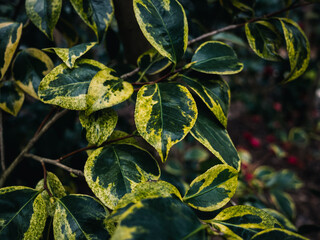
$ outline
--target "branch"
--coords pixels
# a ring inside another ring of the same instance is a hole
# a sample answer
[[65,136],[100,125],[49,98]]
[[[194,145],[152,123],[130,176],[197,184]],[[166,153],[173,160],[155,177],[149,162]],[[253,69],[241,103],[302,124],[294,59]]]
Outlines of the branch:
[[5,163],[5,153],[3,137],[3,130],[2,111],[0,108],[0,147],[1,163],[2,171],[5,171],[6,168]]
[[56,161],[57,160],[54,160],[42,157],[33,154],[29,154],[27,152],[24,156],[28,158],[30,158],[43,163],[46,163],[54,165],[63,169],[78,176],[84,177],[84,173],[80,170],[74,169]]
[[306,3],[304,3],[295,5],[291,5],[278,11],[268,14],[264,16],[251,19],[248,21],[243,23],[231,25],[224,27],[220,29],[209,32],[198,37],[189,41],[188,44],[188,46],[196,42],[200,41],[204,39],[215,35],[219,33],[234,29],[239,28],[244,26],[248,23],[255,22],[263,19],[270,18],[277,15],[288,11],[297,8],[307,6],[313,4],[310,2]]
[[138,67],[136,68],[132,71],[128,73],[124,74],[120,76],[121,79],[125,79],[131,76],[132,76],[138,72],[139,72],[140,68]]
[[43,161],[41,161],[41,166],[42,164],[44,177],[43,187],[47,192],[50,197],[51,197],[53,196],[47,185],[47,171],[45,165]]
[[3,173],[0,179],[0,187],[2,187],[8,177],[15,168],[22,160],[27,152],[31,149],[38,140],[54,123],[60,118],[68,112],[68,110],[63,110],[63,111],[56,113],[51,120],[47,122],[39,132],[39,133],[34,136],[23,149],[20,153],[14,160],[11,164]]
[[137,135],[132,134],[120,138],[109,141],[104,142],[104,143],[99,146],[95,145],[89,146],[76,150],[61,157],[54,161],[59,162],[76,154],[84,151],[97,148],[102,147],[109,144],[122,140],[136,136]]

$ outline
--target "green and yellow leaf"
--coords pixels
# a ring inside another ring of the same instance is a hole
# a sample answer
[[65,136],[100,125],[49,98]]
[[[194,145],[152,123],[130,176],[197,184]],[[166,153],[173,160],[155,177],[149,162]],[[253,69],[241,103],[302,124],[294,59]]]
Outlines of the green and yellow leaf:
[[285,217],[284,215],[277,211],[273,209],[267,208],[265,208],[261,210],[263,210],[265,211],[272,216],[277,219],[282,226],[286,229],[293,232],[297,232],[298,231],[297,229],[290,220]]
[[89,143],[89,144],[98,146],[105,142],[112,133],[116,126],[118,118],[116,111],[110,108],[109,108],[99,111],[98,111],[88,116],[83,112],[80,112],[79,118],[80,120],[81,125],[86,129],[86,138]]
[[232,48],[226,44],[222,42],[216,41],[208,41],[199,46],[192,58],[191,63],[191,68],[197,71],[205,73],[214,74],[220,74],[224,75],[233,74],[240,72],[243,68],[243,64],[239,62],[238,58],[236,54]]
[[[139,146],[138,142],[134,137],[126,138],[125,137],[131,135],[123,131],[117,130],[115,130],[108,139],[108,142],[113,141],[115,142],[109,144],[128,144],[135,145]],[[125,138],[123,139],[120,138]],[[117,139],[121,139],[121,140],[120,140]],[[117,141],[115,140],[119,140],[118,141]]]
[[41,191],[42,189],[41,195],[46,204],[47,212],[48,216],[54,217],[53,216],[55,211],[56,205],[56,199],[59,198],[66,196],[66,192],[65,189],[59,179],[56,175],[50,172],[47,172],[47,187],[50,192],[53,196],[51,198],[48,193],[48,192],[44,190],[44,179],[40,180],[37,184],[35,189]]
[[132,192],[126,194],[121,198],[116,207],[115,210],[116,211],[119,209],[123,208],[131,204],[134,204],[144,199],[160,198],[173,197],[182,200],[181,194],[180,193],[176,187],[169,183],[164,181],[159,180],[157,181],[151,181],[143,183],[138,183],[140,184],[136,185]]
[[228,85],[226,81],[224,81],[221,77],[217,76],[213,77],[209,75],[210,76],[210,78],[207,77],[208,75],[202,75],[197,76],[183,76],[183,79],[202,100],[225,128],[227,127],[227,117],[230,104],[230,90]]
[[134,187],[139,183],[146,182],[150,180],[157,180],[160,176],[160,170],[158,165],[154,158],[146,151],[136,146],[123,144],[112,144],[98,149],[91,153],[85,165],[84,173],[87,183],[93,192],[108,208],[113,209],[115,208],[121,198],[127,193],[131,192]]
[[277,210],[278,210],[284,214],[290,219],[294,219],[296,214],[296,210],[294,202],[291,196],[287,193],[279,190],[273,189],[274,190],[270,191],[270,195],[271,199]]
[[71,4],[78,14],[82,19],[95,33],[99,41],[102,40],[103,35],[107,30],[109,26],[114,15],[114,10],[113,1],[111,0],[98,1],[94,0],[70,0]]
[[252,237],[257,233],[266,229],[273,228],[281,228],[280,224],[275,218],[268,214],[264,211],[254,207],[242,205],[238,205],[227,208],[221,211],[213,220],[208,221],[213,224],[213,226],[223,233],[226,239],[241,240],[248,240]]
[[151,45],[163,56],[167,57],[175,64],[184,54],[186,50],[188,41],[188,25],[185,12],[181,4],[176,0],[134,0],[133,3],[135,16],[142,32]]
[[47,216],[46,205],[39,191],[30,188],[19,186],[15,186],[13,187],[8,187],[0,189],[0,239],[11,239],[36,240],[41,238],[44,229]]
[[170,148],[184,138],[191,129],[195,123],[198,115],[196,104],[191,94],[186,87],[177,84],[169,83],[159,83],[161,84],[146,85],[141,88],[138,93],[137,98],[135,112],[135,122],[138,131],[143,138],[157,150],[163,162],[166,161]]
[[231,140],[227,131],[214,116],[209,112],[203,109],[199,108],[198,110],[199,112],[197,120],[194,126],[190,132],[193,137],[202,144],[216,156],[221,162],[229,165],[239,171],[240,169],[240,159],[236,149],[233,144],[232,140]]
[[89,50],[97,44],[97,42],[90,42],[88,43],[84,43],[74,46],[70,48],[46,48],[42,51],[53,52],[70,68],[73,68],[76,61],[79,58],[89,51]]
[[137,61],[137,64],[140,70],[141,73],[142,71],[142,77],[146,74],[150,75],[154,75],[159,73],[171,65],[171,62],[166,58],[161,55],[155,49],[151,49],[140,55]]
[[38,99],[38,88],[43,77],[45,77],[54,67],[52,60],[45,53],[40,50],[33,48],[29,48],[23,50],[19,52],[14,61],[12,67],[12,74],[14,79],[19,87],[25,92],[34,98]]
[[62,6],[62,0],[26,0],[25,4],[26,12],[29,18],[34,25],[41,31],[51,40],[53,40],[53,31],[59,19]]
[[1,38],[0,45],[0,80],[3,78],[9,66],[13,56],[15,52],[21,37],[23,24],[22,23],[10,22],[6,22],[0,19],[0,40]]
[[0,84],[0,109],[1,109],[9,113],[14,116],[17,116],[23,104],[25,96],[22,90],[17,86],[15,82],[11,81],[6,81],[1,83]]
[[92,197],[84,195],[69,195],[57,200],[57,205],[53,220],[53,228],[55,240],[56,239],[109,239],[110,236],[107,230],[106,219],[109,214],[102,204],[96,200]]
[[116,240],[151,239],[177,239],[200,240],[206,239],[205,231],[206,225],[201,224],[201,223],[193,211],[179,200],[172,198],[155,198],[151,199],[145,199],[136,203],[136,204],[130,207],[121,217],[120,223],[111,239]]
[[260,57],[267,60],[274,61],[278,61],[282,59],[278,54],[278,50],[281,46],[283,40],[281,35],[273,25],[273,24],[267,21],[256,21],[258,22],[247,23],[245,26],[245,30],[248,42],[253,51]]
[[185,203],[192,207],[202,211],[213,211],[221,208],[230,201],[236,190],[237,186],[238,172],[233,168],[227,165],[220,165],[220,164],[211,168],[196,178],[191,182],[190,187],[186,193],[183,199]]
[[87,102],[88,108],[86,112],[87,115],[91,113],[105,108],[109,108],[125,101],[132,95],[133,91],[133,86],[129,83],[113,75],[114,72],[115,71],[109,68],[105,68],[97,73],[92,80],[89,86],[87,98]]
[[276,240],[310,240],[296,233],[291,232],[287,230],[276,228],[271,228],[273,229],[268,229],[260,232],[255,235],[250,239],[253,240],[271,240],[269,239]]
[[63,63],[54,68],[51,72],[44,77],[40,83],[38,93],[39,97],[44,103],[56,105],[60,106],[60,107],[72,110],[87,110],[87,95],[89,87],[90,82],[99,71],[108,67],[96,61],[87,59],[81,59],[75,63],[74,68],[70,69]]

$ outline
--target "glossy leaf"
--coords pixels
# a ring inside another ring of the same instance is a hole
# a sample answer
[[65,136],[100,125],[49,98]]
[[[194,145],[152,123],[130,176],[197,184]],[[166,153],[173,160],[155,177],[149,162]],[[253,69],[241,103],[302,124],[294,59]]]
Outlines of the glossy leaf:
[[9,113],[14,116],[17,116],[23,104],[25,96],[23,92],[16,86],[15,82],[11,81],[6,81],[1,83],[0,84],[0,109],[1,109]]
[[[108,139],[108,142],[112,142],[109,144],[127,144],[139,146],[138,142],[137,141],[134,137],[126,138],[123,137],[127,137],[127,136],[131,135],[123,131],[117,130],[115,130]],[[125,138],[117,141],[114,140],[116,140],[120,139],[120,138]],[[113,143],[112,141],[115,141]]]
[[108,213],[101,203],[89,196],[83,195],[69,195],[62,198],[57,201],[57,207],[54,215],[53,224],[54,235],[55,239],[75,239],[79,240],[96,239],[94,240],[103,239],[109,239],[110,237],[105,223]]
[[37,99],[38,99],[38,88],[43,77],[49,73],[53,69],[54,65],[50,58],[45,53],[40,50],[33,48],[29,48],[19,52],[14,61],[12,67],[12,71],[13,77],[19,87],[28,94]]
[[108,27],[110,24],[114,14],[113,0],[106,0],[102,1],[98,0],[70,0],[71,4],[82,19],[95,33],[100,42]]
[[81,125],[86,129],[86,138],[88,142],[92,145],[96,145],[98,146],[105,142],[107,139],[112,133],[117,124],[118,118],[117,114],[113,109],[109,108],[110,109],[106,109],[99,111],[98,111],[88,116],[83,112],[80,112],[79,118],[80,120]]
[[206,111],[202,109],[199,109],[199,113],[198,118],[194,126],[190,132],[194,138],[202,144],[214,154],[222,163],[226,163],[234,168],[239,171],[240,169],[240,159],[238,154],[231,140],[227,131],[211,113]]
[[178,199],[182,200],[180,193],[176,187],[169,183],[164,181],[151,181],[143,183],[141,183],[136,186],[135,187],[131,193],[127,193],[123,198],[121,198],[118,204],[115,209],[116,210],[129,206],[138,202],[144,199],[162,198],[171,197],[175,197]]
[[234,10],[238,10],[238,11],[251,13],[253,16],[254,12],[253,8],[255,1],[256,0],[219,0],[220,4],[231,14],[234,14]]
[[30,188],[19,186],[15,186],[13,187],[8,187],[0,189],[0,239],[4,240],[19,239],[32,239],[36,240],[40,238],[44,229],[47,216],[46,207],[44,200],[43,200],[39,191]]
[[261,210],[263,210],[265,211],[279,221],[280,224],[286,229],[290,231],[297,232],[297,228],[282,214],[274,209],[265,208]]
[[255,235],[250,239],[253,240],[271,240],[269,239],[276,240],[308,240],[308,238],[306,238],[296,233],[291,232],[287,230],[275,228],[271,228],[273,229],[268,229],[260,232]]
[[53,40],[53,31],[59,19],[60,14],[62,6],[62,0],[26,0],[25,5],[27,14],[32,23],[41,31],[51,40]]
[[310,57],[310,47],[309,42],[307,38],[302,30],[297,23],[289,19],[283,18],[279,18],[282,28],[286,44],[290,65],[291,71],[290,73],[283,82],[286,83],[291,81],[297,78],[303,74],[307,68],[309,63]]
[[154,75],[162,71],[171,65],[171,62],[166,58],[162,56],[154,49],[150,49],[138,57],[137,64],[140,69],[140,72],[142,72],[142,75],[148,74],[150,75]]
[[142,32],[151,45],[163,56],[167,57],[175,64],[184,54],[186,50],[188,41],[188,25],[185,12],[181,4],[176,0],[133,0],[135,16]]
[[60,181],[56,175],[50,172],[47,172],[47,187],[52,195],[54,196],[50,197],[48,193],[44,188],[44,179],[40,180],[36,186],[36,189],[40,191],[41,190],[42,190],[41,195],[43,199],[45,202],[47,210],[47,214],[52,217],[53,217],[55,211],[56,205],[56,198],[61,198],[67,195],[65,189]]
[[230,90],[228,84],[221,77],[217,76],[208,78],[200,75],[199,77],[195,77],[183,76],[183,79],[202,100],[225,128],[227,127],[227,117],[230,104]]
[[105,68],[97,73],[92,80],[89,86],[87,100],[88,108],[85,114],[91,114],[91,113],[102,109],[111,107],[120,103],[128,99],[132,95],[133,91],[133,86],[129,83],[119,78],[114,75],[114,70],[109,68]]
[[279,211],[283,213],[290,219],[294,219],[294,218],[296,214],[296,210],[295,205],[292,198],[291,197],[288,193],[277,190],[272,190],[270,193],[271,199],[273,203]]
[[73,68],[76,61],[79,58],[89,51],[89,50],[97,44],[97,42],[91,42],[87,43],[84,43],[74,46],[70,48],[47,48],[42,50],[49,52],[53,52],[56,53],[59,58],[70,68]]
[[236,54],[232,48],[226,44],[222,42],[216,41],[209,41],[202,44],[196,51],[192,58],[191,63],[191,68],[197,71],[205,73],[214,74],[221,74],[225,75],[230,74],[234,74],[240,72],[243,68],[243,64],[239,62]]
[[206,239],[204,229],[206,226],[202,224],[192,210],[180,201],[172,198],[157,198],[153,199],[146,199],[137,203],[131,207],[122,215],[120,223],[111,239],[114,240],[150,239],[177,239],[200,240]]
[[248,23],[245,25],[245,29],[248,42],[253,51],[260,57],[272,61],[278,61],[282,59],[278,54],[278,50],[280,47],[283,40],[282,37],[276,29],[270,22],[266,21],[258,21],[256,22]]
[[209,221],[218,229],[222,232],[227,239],[242,240],[248,240],[252,237],[257,233],[263,230],[271,228],[281,228],[281,227],[278,221],[270,215],[264,211],[254,207],[242,205],[238,205],[227,208],[221,211],[214,219]]
[[238,172],[233,168],[227,165],[216,165],[205,172],[196,178],[191,182],[189,190],[186,193],[183,199],[188,205],[199,210],[204,211],[213,211],[219,209],[229,202],[231,198],[234,194],[236,190],[237,186]]
[[106,66],[96,61],[87,59],[81,59],[75,64],[74,68],[70,69],[63,63],[56,67],[48,74],[43,79],[40,84],[38,92],[39,98],[45,103],[50,104],[57,105],[64,108],[74,110],[85,110],[87,107],[87,94],[90,82],[98,72],[102,69],[106,68]]
[[137,97],[135,113],[135,122],[138,131],[143,138],[157,150],[163,162],[166,161],[170,148],[175,144],[182,140],[192,128],[197,118],[197,111],[196,104],[190,92],[183,86],[171,83],[159,83],[161,84],[145,85],[139,91]]
[[271,188],[275,188],[279,190],[295,190],[301,188],[303,184],[301,181],[294,172],[287,169],[285,169],[278,172],[273,172],[265,181],[266,187]]
[[0,40],[1,38],[0,45],[0,80],[3,78],[9,66],[13,56],[15,52],[21,37],[22,30],[23,24],[21,23],[11,22],[7,22],[1,19],[0,20]]
[[84,172],[87,183],[93,192],[105,205],[111,209],[114,209],[121,197],[132,191],[136,184],[150,180],[157,180],[160,175],[160,170],[158,165],[154,158],[146,151],[136,146],[123,144],[112,144],[102,148],[100,148],[91,153],[85,165]]

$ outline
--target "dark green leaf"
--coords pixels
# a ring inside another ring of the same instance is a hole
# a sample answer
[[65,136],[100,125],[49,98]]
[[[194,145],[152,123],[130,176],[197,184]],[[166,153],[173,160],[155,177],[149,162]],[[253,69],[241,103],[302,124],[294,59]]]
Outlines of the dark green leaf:
[[62,5],[62,0],[26,0],[25,5],[27,14],[30,19],[40,31],[41,31],[51,40],[53,40],[53,31],[59,19],[60,14]]
[[11,81],[7,81],[0,83],[0,109],[1,109],[13,115],[14,116],[16,116],[20,110],[23,104],[25,96],[23,92],[17,87],[15,82]]
[[159,83],[161,84],[145,85],[138,91],[135,113],[135,122],[138,131],[143,138],[157,150],[163,162],[166,161],[170,148],[175,144],[182,140],[192,128],[197,118],[197,111],[196,104],[191,94],[188,89],[181,85],[170,83]]
[[279,221],[280,224],[286,229],[290,231],[297,232],[297,228],[282,214],[273,209],[265,208],[263,209],[262,209]]
[[85,165],[84,172],[87,183],[95,195],[107,206],[113,210],[121,197],[132,191],[136,184],[150,180],[157,180],[160,175],[160,170],[158,165],[154,158],[146,151],[136,146],[123,144],[114,144],[101,148],[100,148],[91,153]]
[[284,214],[290,219],[294,219],[296,212],[295,204],[294,204],[293,200],[289,194],[280,190],[272,190],[270,193],[271,199],[276,208],[277,209]]
[[170,59],[175,64],[184,54],[187,47],[188,39],[188,25],[185,12],[181,4],[176,0],[134,0],[134,12],[141,30],[144,35],[153,47],[162,55]]
[[298,234],[291,232],[287,230],[275,228],[271,228],[273,229],[269,229],[262,231],[251,238],[253,240],[271,240],[269,239],[276,240],[308,240],[308,238],[306,238]]

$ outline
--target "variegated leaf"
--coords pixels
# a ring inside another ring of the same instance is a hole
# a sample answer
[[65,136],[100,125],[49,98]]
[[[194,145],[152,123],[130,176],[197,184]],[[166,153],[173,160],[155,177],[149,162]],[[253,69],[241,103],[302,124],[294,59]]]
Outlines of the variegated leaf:
[[240,160],[239,156],[227,131],[213,115],[209,112],[199,108],[198,118],[195,124],[190,133],[191,133],[193,137],[211,151],[222,163],[226,163],[234,168],[239,171],[240,169]]
[[112,134],[113,131],[116,126],[118,118],[117,114],[113,109],[109,108],[110,109],[106,109],[99,111],[98,111],[88,116],[83,112],[80,112],[79,118],[80,120],[81,125],[86,129],[86,138],[89,143],[90,144],[99,146],[100,145],[106,141],[108,137]]
[[140,183],[136,186],[135,187],[132,192],[128,193],[122,198],[121,198],[116,207],[115,210],[116,212],[118,209],[125,208],[126,206],[130,206],[144,199],[159,198],[159,197],[163,198],[168,197],[174,197],[178,199],[182,200],[180,193],[176,187],[169,183],[164,181],[158,180],[160,181],[151,181],[143,183]]
[[171,65],[171,62],[166,58],[161,55],[154,49],[150,49],[138,57],[137,64],[140,69],[140,72],[142,72],[142,76],[146,75],[144,74],[154,75],[161,72],[162,71]]
[[161,84],[156,84],[144,86],[138,92],[135,111],[135,122],[138,131],[143,138],[157,150],[163,162],[166,161],[170,148],[184,138],[194,125],[198,115],[196,104],[190,92],[184,86],[171,83],[159,83]]
[[213,211],[221,208],[230,201],[231,198],[234,194],[237,187],[238,172],[233,168],[227,165],[220,165],[220,164],[211,168],[196,178],[191,182],[190,187],[186,193],[183,199],[188,205],[199,210],[204,211]]
[[276,208],[277,209],[284,214],[290,219],[294,219],[296,214],[296,210],[294,202],[292,198],[288,193],[274,189],[270,192],[271,199]]
[[72,5],[78,14],[82,19],[95,33],[99,41],[101,40],[108,27],[110,24],[114,14],[114,8],[112,0],[103,0],[105,1],[97,0],[70,0]]
[[1,109],[9,113],[14,116],[17,116],[23,104],[25,96],[23,92],[17,87],[15,82],[11,81],[6,81],[1,83],[0,84],[0,109]]
[[205,240],[206,236],[204,230],[207,226],[201,223],[193,211],[179,200],[172,198],[155,198],[151,199],[145,199],[136,203],[136,204],[132,206],[121,216],[120,223],[111,239],[116,240],[151,239],[177,239],[200,240]]
[[299,25],[290,19],[284,18],[279,18],[278,21],[280,21],[282,28],[286,44],[290,65],[291,71],[288,75],[283,82],[286,83],[291,81],[297,78],[303,74],[307,68],[309,63],[310,57],[310,47],[309,42],[307,38],[302,30]]
[[45,103],[56,105],[67,109],[76,110],[83,110],[87,109],[87,94],[90,82],[99,71],[106,68],[106,66],[96,61],[87,59],[81,59],[75,64],[74,68],[70,69],[63,63],[56,67],[48,74],[42,80],[39,87],[38,94],[40,99]]
[[84,195],[69,195],[57,200],[57,205],[53,220],[53,227],[54,235],[55,239],[96,239],[94,240],[103,239],[109,239],[110,236],[107,230],[106,219],[109,214],[102,204],[92,197]]
[[296,233],[291,232],[287,230],[277,228],[273,228],[271,229],[267,229],[258,233],[251,238],[251,240],[271,240],[269,239],[276,240],[309,240],[309,239],[300,235]]
[[267,208],[265,208],[261,210],[263,210],[265,211],[279,221],[280,224],[286,229],[290,231],[297,232],[297,229],[290,220],[285,217],[284,215],[277,211],[273,209]]
[[36,240],[41,238],[44,229],[47,216],[46,205],[39,191],[30,188],[19,186],[15,186],[13,187],[8,187],[0,189],[0,239],[6,240],[17,239],[22,239],[26,240],[32,239]]
[[115,71],[109,68],[105,68],[97,73],[92,80],[89,86],[87,100],[88,109],[86,110],[86,114],[91,114],[91,113],[102,109],[111,107],[120,103],[128,99],[132,95],[133,91],[133,86],[129,83],[119,78],[114,75]]
[[227,208],[221,211],[213,220],[209,220],[208,222],[212,223],[214,227],[215,227],[221,231],[227,239],[238,240],[248,240],[252,237],[257,233],[263,230],[271,228],[281,228],[280,224],[275,218],[268,214],[264,211],[254,207],[242,205],[238,205]]
[[282,59],[278,54],[278,50],[280,47],[283,40],[282,37],[275,27],[270,22],[266,21],[256,21],[258,22],[246,23],[245,28],[246,36],[249,44],[252,49],[258,56],[267,60],[274,61],[278,61]]
[[213,77],[209,75],[201,75],[197,76],[183,76],[183,79],[202,100],[225,128],[227,127],[227,118],[230,102],[230,90],[228,85],[226,81],[224,81],[221,77],[217,76]]
[[142,32],[151,45],[162,55],[170,59],[175,64],[184,54],[186,50],[188,41],[188,25],[185,12],[181,4],[176,0],[133,0],[135,16]]
[[51,40],[53,40],[53,31],[59,19],[60,14],[62,5],[62,0],[26,0],[25,5],[26,8],[26,12],[28,16],[34,25],[41,31]]
[[250,13],[252,16],[254,13],[253,7],[255,3],[255,0],[219,0],[220,3],[222,7],[224,7],[230,14],[234,14],[239,11],[244,12]]
[[44,179],[40,180],[37,184],[36,186],[36,190],[42,190],[41,195],[46,204],[47,212],[49,216],[53,217],[55,211],[56,205],[56,199],[59,198],[66,196],[66,192],[65,189],[59,179],[56,175],[50,172],[47,172],[47,182],[46,184],[48,189],[53,196],[54,197],[50,197],[47,191],[44,191]]
[[221,74],[225,75],[230,74],[234,74],[240,72],[243,68],[243,64],[239,62],[236,54],[232,48],[226,44],[222,42],[216,41],[208,41],[199,46],[192,58],[191,63],[191,68],[197,71],[205,73],[214,74]]
[[38,88],[43,77],[49,73],[53,69],[54,65],[50,58],[46,54],[40,50],[33,48],[29,48],[23,50],[19,52],[14,61],[12,67],[12,74],[14,79],[19,87],[28,94],[34,98],[38,99]]
[[87,183],[93,192],[105,205],[111,209],[114,209],[118,203],[119,199],[127,193],[131,192],[134,187],[139,183],[148,181],[149,180],[157,180],[160,175],[160,170],[158,165],[154,158],[146,151],[136,146],[123,144],[112,144],[98,149],[91,153],[85,165],[84,172]]
[[15,52],[21,37],[23,23],[9,22],[4,21],[6,20],[0,19],[0,40],[1,38],[0,45],[0,80],[3,78],[10,64],[12,58]]
[[91,42],[87,43],[84,43],[74,46],[70,48],[47,48],[42,50],[49,52],[53,52],[56,53],[59,58],[70,68],[73,68],[76,61],[79,58],[89,51],[89,50],[97,44],[97,42]]
[[[126,138],[124,138],[128,136],[131,135],[123,131],[117,130],[115,130],[108,139],[108,142],[112,142],[109,144],[129,144],[139,146],[138,142],[134,137]],[[122,140],[117,140],[120,139]]]

